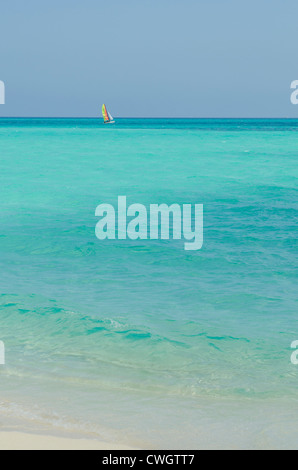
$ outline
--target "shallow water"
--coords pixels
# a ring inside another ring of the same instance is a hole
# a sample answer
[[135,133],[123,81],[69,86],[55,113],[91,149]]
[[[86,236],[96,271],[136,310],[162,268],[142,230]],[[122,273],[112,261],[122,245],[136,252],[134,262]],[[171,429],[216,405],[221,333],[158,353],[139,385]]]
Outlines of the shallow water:
[[[263,439],[253,437],[268,426],[272,429],[266,445],[286,447],[292,441],[288,433],[282,442],[279,429],[294,426],[291,410],[298,407],[297,392],[298,368],[290,363],[291,342],[298,339],[297,302],[297,176],[298,120],[118,120],[115,126],[105,126],[93,119],[0,119],[0,197],[1,219],[0,242],[0,338],[6,345],[6,367],[0,367],[0,399],[3,416],[20,417],[66,429],[78,430],[125,442],[164,447],[200,447],[209,431],[218,447],[228,445],[223,435],[225,427],[238,429],[233,438],[235,446],[257,447]],[[182,241],[98,241],[95,236],[95,209],[102,201],[116,206],[118,195],[126,195],[129,203],[204,204],[204,245],[201,251],[185,252]],[[258,417],[256,426],[253,409]]]

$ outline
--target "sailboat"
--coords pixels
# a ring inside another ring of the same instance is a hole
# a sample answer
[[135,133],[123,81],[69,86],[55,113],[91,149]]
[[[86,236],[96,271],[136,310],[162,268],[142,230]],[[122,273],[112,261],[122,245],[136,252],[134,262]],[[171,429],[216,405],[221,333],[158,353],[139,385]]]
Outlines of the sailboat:
[[109,113],[105,104],[103,104],[102,111],[103,116],[105,125],[106,124],[111,124],[115,123],[115,121],[111,114]]

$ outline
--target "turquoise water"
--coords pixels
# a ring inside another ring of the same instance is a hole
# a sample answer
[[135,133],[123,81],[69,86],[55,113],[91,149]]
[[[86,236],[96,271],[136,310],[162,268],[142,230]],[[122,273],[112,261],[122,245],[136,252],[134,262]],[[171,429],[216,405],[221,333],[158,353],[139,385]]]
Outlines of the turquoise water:
[[[297,300],[297,223],[298,195],[297,176],[298,120],[118,120],[116,126],[104,126],[96,119],[0,119],[0,199],[1,219],[0,242],[0,338],[6,345],[6,367],[0,367],[0,417],[8,428],[13,420],[21,420],[24,427],[47,426],[51,429],[80,432],[119,442],[156,447],[197,448],[201,446],[272,447],[297,445],[289,430],[296,425],[298,406],[298,367],[290,364],[291,342],[298,339]],[[204,204],[204,245],[201,251],[185,252],[181,241],[98,241],[95,236],[95,208],[103,202],[116,206],[118,195],[126,195],[129,203]]]

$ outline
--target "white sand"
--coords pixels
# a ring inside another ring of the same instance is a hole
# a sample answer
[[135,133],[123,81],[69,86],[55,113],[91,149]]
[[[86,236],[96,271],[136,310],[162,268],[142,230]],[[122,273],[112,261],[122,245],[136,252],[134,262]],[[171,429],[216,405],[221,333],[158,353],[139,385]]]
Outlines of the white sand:
[[63,438],[50,436],[38,435],[14,432],[0,432],[0,450],[129,450],[129,447],[106,443],[93,440],[86,440],[67,438]]

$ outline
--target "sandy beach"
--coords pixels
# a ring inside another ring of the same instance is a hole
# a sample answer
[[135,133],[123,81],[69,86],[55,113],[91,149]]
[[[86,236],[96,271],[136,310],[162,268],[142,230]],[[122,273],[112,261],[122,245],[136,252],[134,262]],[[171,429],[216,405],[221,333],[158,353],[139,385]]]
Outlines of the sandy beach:
[[30,434],[14,432],[0,432],[0,450],[129,450],[133,448],[92,440],[65,438],[51,436]]

